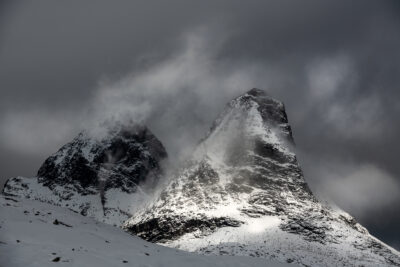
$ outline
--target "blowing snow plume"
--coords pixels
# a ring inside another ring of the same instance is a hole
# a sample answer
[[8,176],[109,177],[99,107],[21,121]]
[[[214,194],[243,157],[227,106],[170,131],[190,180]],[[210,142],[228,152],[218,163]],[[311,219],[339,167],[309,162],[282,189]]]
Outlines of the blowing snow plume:
[[[251,84],[255,84],[264,73],[260,67],[255,64],[254,65],[218,61],[217,56],[225,39],[225,35],[219,36],[220,42],[216,43],[212,39],[218,34],[209,32],[205,29],[200,29],[191,34],[182,37],[182,47],[170,57],[149,67],[145,70],[122,79],[116,82],[103,82],[99,93],[94,100],[92,113],[98,122],[110,117],[110,121],[132,119],[148,125],[161,139],[166,146],[172,159],[179,159],[190,153],[198,141],[207,132],[210,123],[215,117],[229,98],[240,93]],[[93,129],[92,124],[88,129]]]

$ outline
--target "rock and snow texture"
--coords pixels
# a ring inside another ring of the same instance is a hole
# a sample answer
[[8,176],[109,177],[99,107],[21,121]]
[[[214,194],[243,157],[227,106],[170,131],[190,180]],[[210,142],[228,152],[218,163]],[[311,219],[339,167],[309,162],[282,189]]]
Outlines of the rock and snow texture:
[[146,240],[189,251],[215,255],[238,255],[259,257],[311,266],[400,266],[400,254],[396,251],[373,237],[349,215],[343,211],[325,206],[316,200],[306,183],[293,151],[294,142],[283,104],[267,95],[263,90],[253,89],[231,101],[213,125],[206,138],[202,140],[190,161],[175,176],[155,200],[125,223],[124,228]]
[[145,126],[130,124],[116,124],[111,128],[105,128],[95,136],[86,132],[81,133],[71,142],[65,145],[57,152],[46,160],[40,168],[36,177],[32,178],[15,177],[8,180],[5,185],[3,193],[12,196],[18,196],[38,200],[60,206],[67,207],[82,214],[93,217],[100,221],[119,226],[133,214],[148,197],[147,193],[152,190],[162,174],[161,162],[167,155],[163,145]]
[[[17,177],[8,180],[3,191],[8,199],[0,197],[0,258],[7,254],[7,266],[46,266],[57,262],[71,266],[116,266],[131,263],[136,266],[259,266],[267,264],[265,259],[273,259],[282,262],[311,266],[400,266],[400,253],[373,237],[349,215],[339,209],[322,205],[313,195],[307,185],[293,150],[294,142],[283,104],[258,89],[253,89],[230,102],[195,151],[192,158],[169,181],[158,196],[151,198],[152,190],[163,174],[161,163],[167,155],[161,142],[144,126],[119,124],[107,129],[95,137],[88,133],[82,133],[46,160],[34,178]],[[208,257],[197,256],[147,243],[110,226],[103,225],[81,215],[93,217],[98,221],[123,227],[128,231],[152,242],[203,254],[259,257],[264,259],[255,260],[239,257]]]
[[92,219],[73,212],[67,209],[32,200],[0,196],[0,267],[27,267],[68,266],[85,267],[94,266],[99,267],[122,266],[149,267],[184,267],[188,266],[195,267],[207,267],[211,266],[220,267],[230,266],[235,267],[287,267],[292,265],[261,259],[245,257],[207,257],[189,253],[153,244],[131,235],[115,227],[98,222]]

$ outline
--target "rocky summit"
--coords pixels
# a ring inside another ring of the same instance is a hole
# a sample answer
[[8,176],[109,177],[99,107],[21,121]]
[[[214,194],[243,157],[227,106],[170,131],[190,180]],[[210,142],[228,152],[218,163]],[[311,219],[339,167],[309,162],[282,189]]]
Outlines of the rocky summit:
[[83,132],[47,159],[39,169],[36,177],[32,178],[17,177],[9,179],[6,183],[3,191],[5,195],[21,196],[69,208],[84,215],[88,215],[105,222],[112,224],[120,225],[133,214],[136,209],[144,202],[148,194],[155,186],[162,174],[161,161],[166,158],[167,154],[161,142],[145,126],[132,123],[122,124],[118,123],[100,130],[101,134],[95,135],[89,132]]
[[294,153],[294,141],[283,103],[270,97],[263,90],[253,89],[232,100],[214,123],[207,135],[198,146],[190,161],[171,178],[169,183],[156,199],[124,224],[124,229],[149,241],[203,254],[238,255],[271,258],[307,266],[356,266],[373,266],[400,265],[399,253],[373,237],[352,217],[340,209],[323,205],[314,196],[308,187]]

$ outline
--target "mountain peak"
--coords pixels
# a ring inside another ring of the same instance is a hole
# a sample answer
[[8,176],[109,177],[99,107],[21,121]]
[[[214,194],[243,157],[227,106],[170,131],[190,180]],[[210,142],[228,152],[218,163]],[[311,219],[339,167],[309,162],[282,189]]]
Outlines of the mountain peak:
[[256,88],[253,88],[242,95],[232,100],[229,105],[231,106],[240,105],[250,107],[255,104],[257,109],[261,115],[263,120],[268,121],[268,123],[277,124],[287,124],[288,120],[287,116],[283,102],[276,99],[271,96],[264,90]]
[[[86,131],[79,133],[73,140],[62,147],[55,153],[46,159],[38,171],[37,177],[29,178],[18,177],[9,179],[4,188],[3,192],[10,195],[16,195],[36,199],[61,206],[66,206],[85,215],[89,215],[103,221],[113,224],[121,225],[139,206],[147,196],[148,191],[152,191],[162,174],[161,161],[166,158],[167,154],[163,145],[146,126],[129,122],[125,123],[104,123],[101,129],[96,129],[95,133]],[[121,203],[122,199],[126,200]]]
[[235,153],[235,156],[249,150],[253,150],[257,147],[261,148],[263,143],[272,150],[269,156],[276,156],[281,159],[285,158],[290,162],[295,162],[295,156],[292,151],[294,143],[291,129],[283,103],[269,96],[264,90],[253,88],[247,92],[233,99],[228,103],[223,111],[213,123],[206,137],[202,140],[201,145],[197,151],[206,149],[209,155],[216,153],[222,158],[221,153]]
[[[277,259],[309,266],[329,265],[342,266],[353,265],[355,257],[366,266],[373,265],[380,265],[390,262],[399,263],[399,258],[383,245],[379,243],[349,215],[344,212],[323,205],[314,197],[305,180],[292,146],[293,139],[283,103],[270,97],[265,91],[254,88],[230,101],[213,125],[207,135],[198,146],[190,162],[174,176],[160,194],[146,207],[125,223],[124,227],[129,231],[147,240],[182,249],[206,254],[227,255],[243,255]],[[359,255],[372,246],[370,257],[361,259]],[[346,255],[342,254],[342,247],[349,248]]]
[[[150,240],[167,241],[179,239],[184,235],[198,230],[197,226],[193,228],[185,226],[195,220],[204,229],[210,227],[214,229],[221,227],[234,225],[238,227],[246,222],[250,218],[276,215],[274,216],[288,215],[294,213],[294,207],[285,204],[289,196],[297,203],[315,203],[315,199],[305,181],[291,146],[292,136],[283,104],[267,95],[262,89],[252,89],[246,93],[230,101],[213,125],[206,138],[200,143],[195,152],[191,164],[174,178],[151,209],[151,216],[148,211],[134,218],[126,227],[133,232]],[[169,233],[153,235],[143,230],[149,222],[162,225],[166,221],[183,226]],[[224,210],[224,217],[218,212]],[[228,206],[230,212],[226,213]],[[187,190],[192,190],[189,195]]]

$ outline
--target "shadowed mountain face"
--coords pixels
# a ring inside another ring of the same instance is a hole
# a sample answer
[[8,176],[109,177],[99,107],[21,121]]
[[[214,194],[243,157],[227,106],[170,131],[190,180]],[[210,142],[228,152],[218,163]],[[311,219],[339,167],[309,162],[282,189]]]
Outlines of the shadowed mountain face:
[[40,168],[36,177],[31,179],[19,177],[8,180],[3,190],[4,194],[19,195],[53,203],[57,205],[69,207],[85,215],[90,215],[100,220],[119,225],[130,216],[135,209],[146,199],[146,189],[151,189],[155,187],[162,173],[160,162],[167,157],[167,153],[159,140],[144,126],[131,124],[127,125],[116,124],[112,128],[102,129],[102,135],[94,136],[86,132],[81,133],[73,140],[47,159]]
[[167,156],[163,146],[159,140],[144,126],[132,126],[128,127],[119,127],[110,131],[107,137],[99,138],[93,138],[84,133],[79,134],[72,142],[65,145],[55,154],[49,157],[40,168],[37,175],[39,183],[51,188],[57,185],[74,185],[76,189],[82,191],[82,193],[92,193],[103,186],[105,191],[112,188],[118,188],[125,192],[130,193],[135,192],[137,186],[148,178],[151,178],[155,182],[159,179],[160,169],[159,161]]
[[[140,211],[123,225],[127,230],[147,240],[186,250],[209,254],[250,255],[309,265],[349,265],[356,260],[367,266],[391,264],[400,264],[399,254],[376,240],[348,214],[340,210],[324,206],[317,201],[308,187],[293,151],[294,142],[283,104],[267,95],[263,90],[253,89],[231,101],[213,125],[210,131],[198,146],[191,160],[177,173],[155,201],[145,209]],[[363,259],[364,254],[369,256]]]

